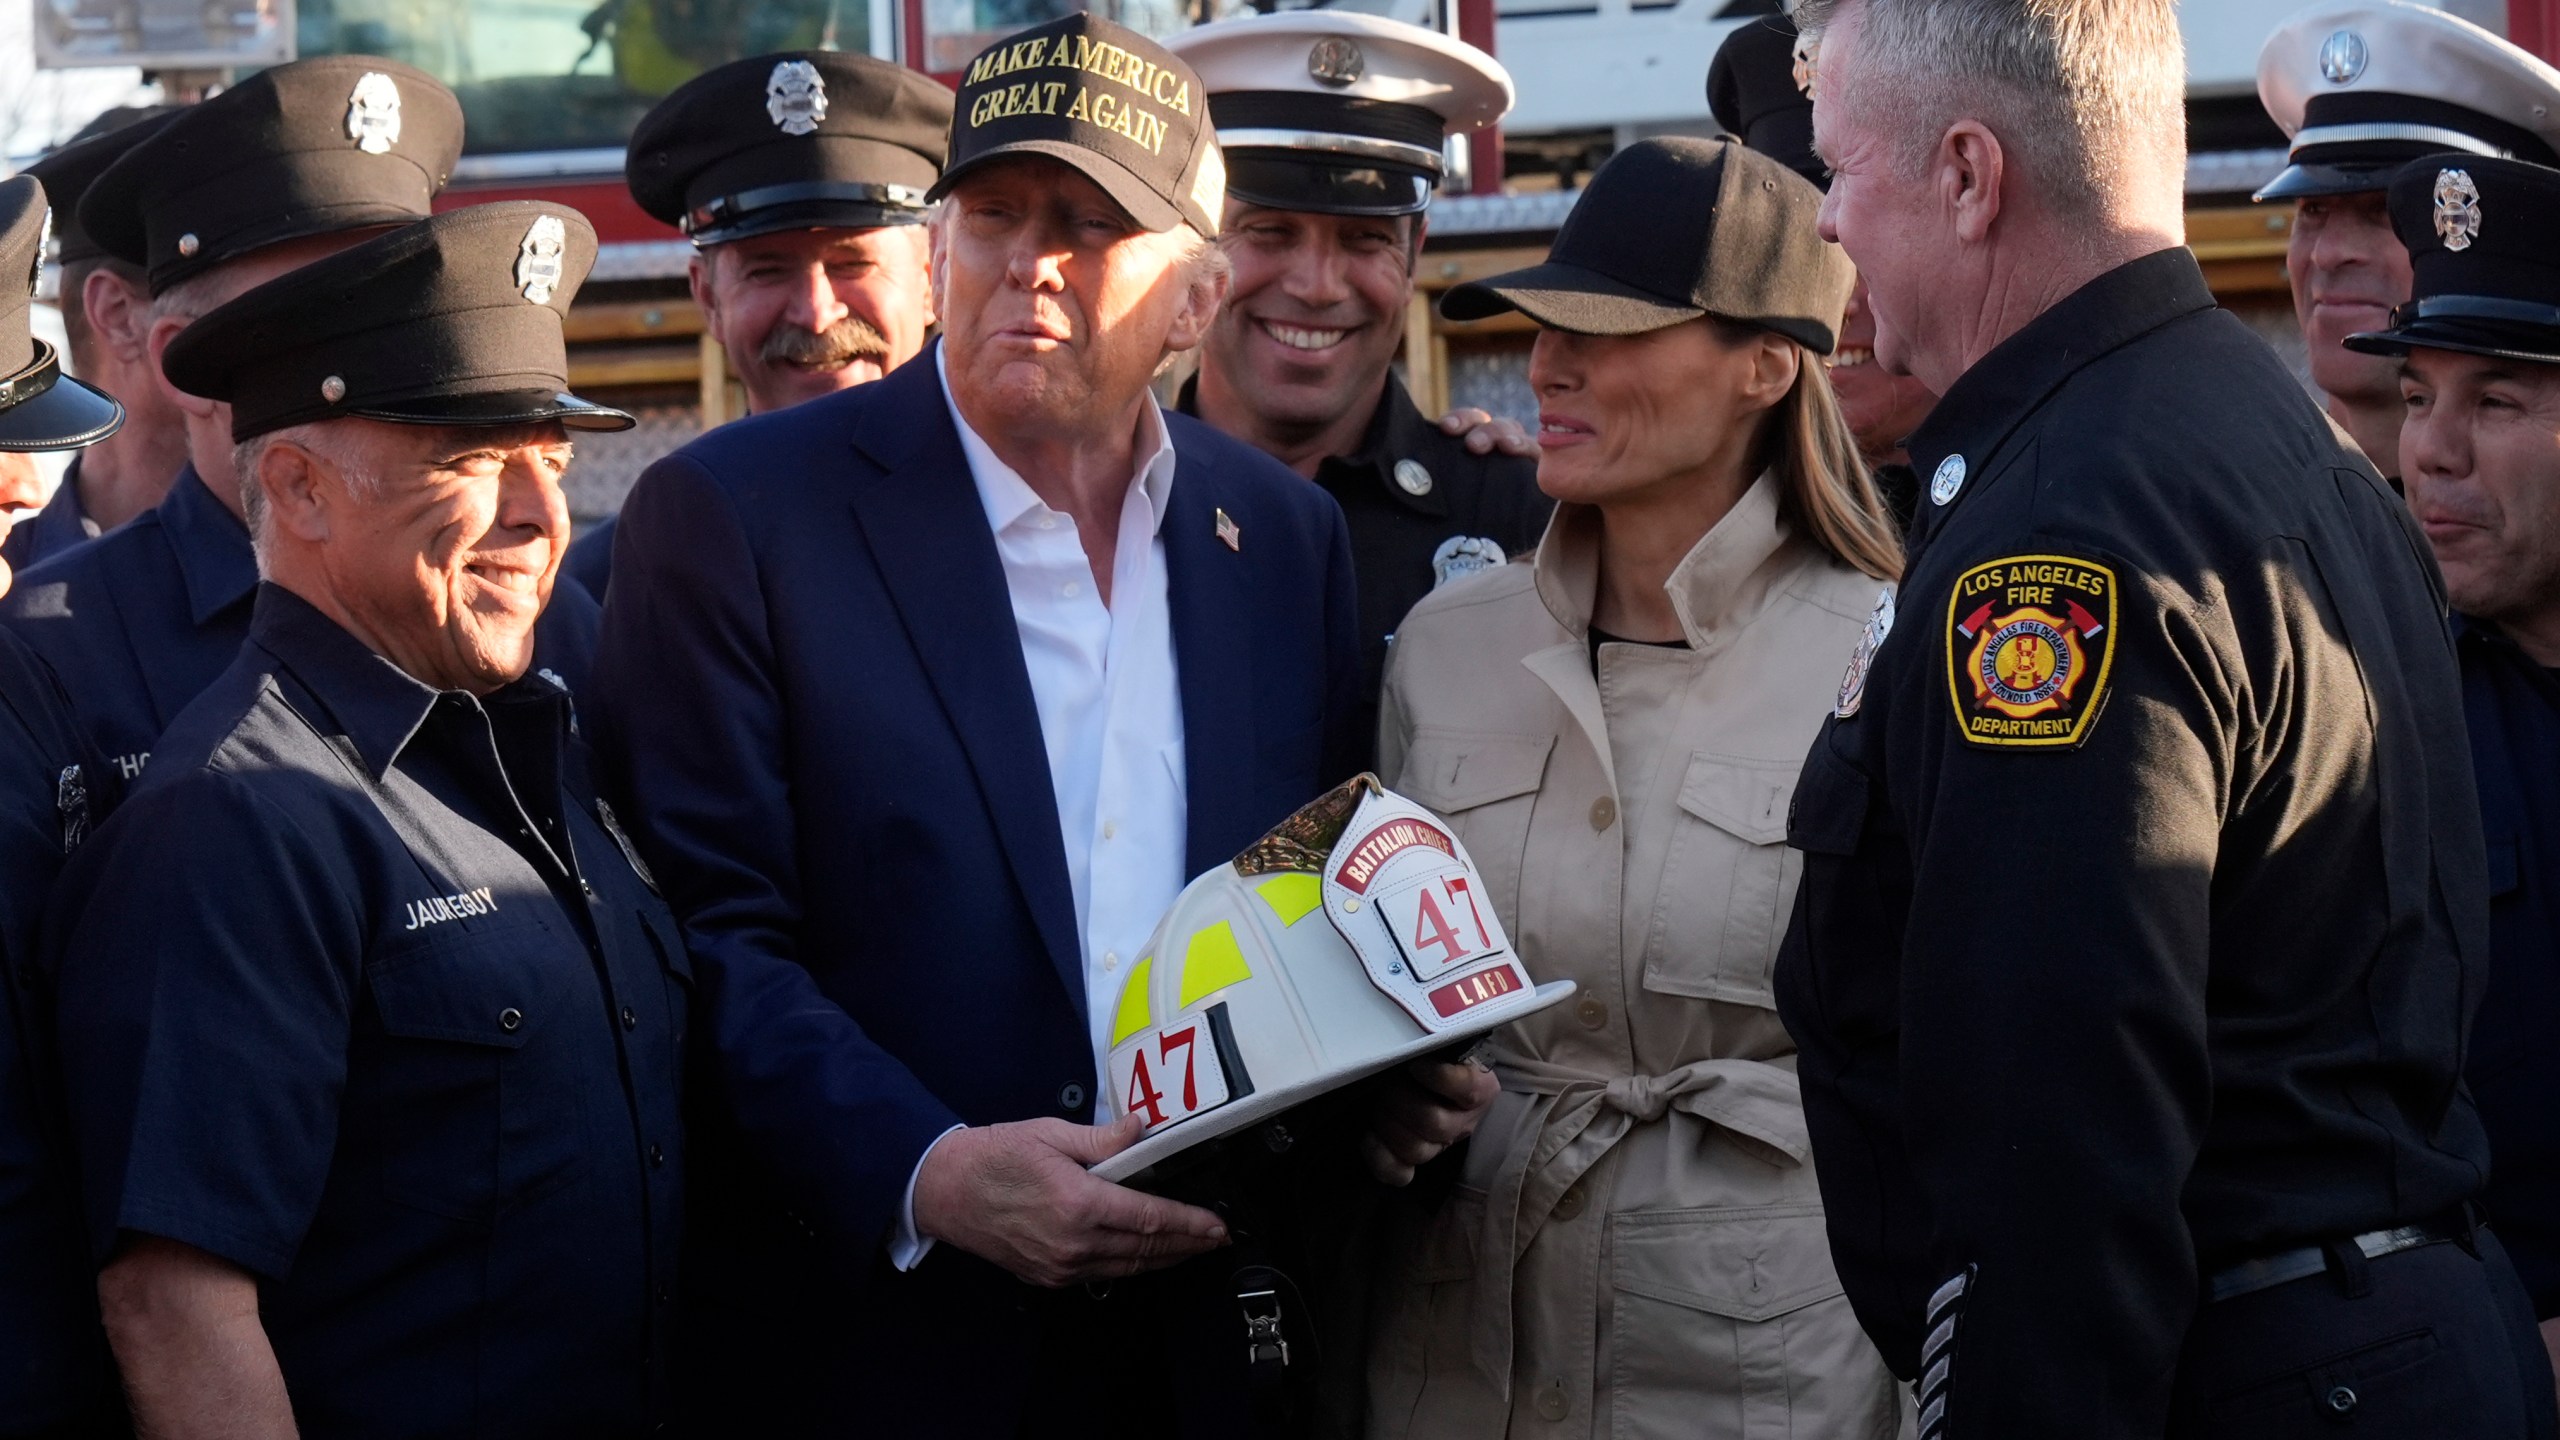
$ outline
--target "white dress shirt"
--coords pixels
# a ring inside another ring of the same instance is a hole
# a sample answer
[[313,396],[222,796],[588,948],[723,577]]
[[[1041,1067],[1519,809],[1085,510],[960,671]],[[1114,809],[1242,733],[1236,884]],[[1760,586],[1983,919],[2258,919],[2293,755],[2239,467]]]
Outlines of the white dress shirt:
[[[1186,882],[1187,805],[1183,719],[1174,657],[1162,523],[1175,477],[1176,455],[1159,408],[1150,396],[1141,409],[1137,468],[1123,497],[1114,549],[1110,604],[1103,603],[1073,517],[1050,508],[973,430],[952,401],[941,348],[934,358],[946,402],[996,544],[1041,726],[1075,907],[1095,1072],[1094,1119],[1104,1120],[1109,1024],[1126,971]],[[912,1175],[890,1256],[900,1268],[912,1268],[931,1246],[914,1232]]]

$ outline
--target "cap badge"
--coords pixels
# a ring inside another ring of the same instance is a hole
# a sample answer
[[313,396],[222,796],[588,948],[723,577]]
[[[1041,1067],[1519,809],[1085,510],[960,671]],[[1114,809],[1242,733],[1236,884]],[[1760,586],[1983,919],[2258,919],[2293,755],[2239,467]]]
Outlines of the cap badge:
[[2369,60],[2369,49],[2361,35],[2351,30],[2342,30],[2331,35],[2323,45],[2318,56],[2322,76],[2333,85],[2343,86],[2352,84],[2365,73]]
[[324,378],[319,387],[324,402],[334,405],[344,398],[347,388],[342,376],[331,375]]
[[176,242],[177,253],[182,257],[193,257],[200,249],[200,238],[192,232],[180,234]]
[[1937,469],[1930,487],[1931,500],[1942,507],[1951,502],[1961,490],[1967,478],[1967,465],[1962,455],[1949,455]]
[[814,133],[827,114],[828,102],[822,77],[814,65],[806,60],[787,60],[776,63],[768,80],[766,109],[773,124],[787,135],[804,136]]
[[1240,552],[1240,527],[1220,508],[1215,511],[1215,531],[1217,538],[1225,544],[1231,551]]
[[2482,221],[2479,190],[2466,170],[2449,168],[2440,171],[2434,187],[2434,226],[2446,250],[2457,253],[2468,250],[2480,234]]
[[513,274],[517,285],[528,302],[546,305],[564,278],[566,233],[563,223],[556,217],[543,215],[536,218],[521,242]]
[[1460,536],[1451,536],[1435,550],[1432,560],[1435,589],[1472,574],[1502,566],[1508,559],[1499,543],[1488,537]]
[[368,71],[358,79],[350,96],[345,132],[362,152],[378,155],[389,153],[401,135],[401,98],[393,79],[385,73]]
[[1433,478],[1427,468],[1417,461],[1408,458],[1397,461],[1393,469],[1393,477],[1400,488],[1410,495],[1418,497],[1429,494],[1433,488]]
[[1317,41],[1308,52],[1308,69],[1311,77],[1320,83],[1337,88],[1349,86],[1359,80],[1365,72],[1365,55],[1357,43],[1342,36],[1327,36]]

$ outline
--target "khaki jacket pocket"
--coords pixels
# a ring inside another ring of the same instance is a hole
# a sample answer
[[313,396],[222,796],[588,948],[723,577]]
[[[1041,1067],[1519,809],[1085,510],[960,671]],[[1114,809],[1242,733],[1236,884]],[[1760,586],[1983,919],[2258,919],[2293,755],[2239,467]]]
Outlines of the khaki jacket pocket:
[[1610,1217],[1611,1311],[1606,1383],[1612,1440],[1794,1440],[1883,1440],[1896,1434],[1901,1413],[1894,1383],[1857,1325],[1830,1259],[1823,1215],[1815,1204],[1755,1208],[1626,1213]]
[[1788,811],[1799,769],[1795,763],[1752,760],[1700,752],[1692,755],[1676,799],[1682,814],[1672,834],[1646,948],[1643,986],[1658,993],[1774,1008],[1771,968],[1802,861],[1785,843]]
[[1556,739],[1551,735],[1530,736],[1425,728],[1413,735],[1401,774],[1389,781],[1395,789],[1450,821],[1489,888],[1490,896],[1507,925],[1517,925],[1519,892],[1534,805]]

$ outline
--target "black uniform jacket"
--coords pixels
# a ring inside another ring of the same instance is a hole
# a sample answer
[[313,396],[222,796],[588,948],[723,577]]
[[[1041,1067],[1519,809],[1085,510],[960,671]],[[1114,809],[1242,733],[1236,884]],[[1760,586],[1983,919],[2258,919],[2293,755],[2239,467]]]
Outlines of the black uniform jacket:
[[[1419,412],[1400,380],[1391,371],[1358,451],[1322,461],[1314,478],[1342,507],[1349,527],[1358,596],[1363,687],[1360,734],[1374,747],[1384,665],[1390,640],[1412,607],[1442,582],[1530,552],[1542,536],[1554,504],[1536,485],[1536,461],[1498,453],[1478,456]],[[1196,416],[1196,379],[1184,385],[1178,408]],[[1491,541],[1500,559],[1466,541]]]
[[2487,1148],[2459,1081],[2469,1020],[2489,970],[2482,847],[2440,583],[2408,514],[2247,328],[2220,310],[2184,249],[2156,253],[2096,279],[1993,351],[1957,382],[1910,447],[1919,475],[1968,475],[1945,503],[1923,502],[1892,626],[1851,716],[1829,720],[1807,759],[1789,832],[1806,868],[1776,977],[1781,1014],[1794,1037],[1835,1255],[1848,1294],[1893,1369],[1920,1382],[1923,1435],[1948,1414],[1964,1437],[2159,1437],[2202,1275],[2260,1253],[2436,1216],[2478,1192]]
[[480,699],[419,684],[287,590],[262,585],[238,661],[178,718],[134,796],[63,871],[47,953],[55,965],[64,1088],[94,1255],[103,1260],[125,1233],[163,1236],[225,1258],[261,1279],[260,1311],[304,1435],[568,1436],[639,1433],[664,1417],[681,1211],[680,1062],[692,980],[671,915],[653,893],[610,812],[595,801],[561,690],[530,678]]
[[59,1121],[47,1002],[35,954],[46,897],[67,853],[83,842],[114,788],[78,736],[68,703],[50,670],[20,643],[0,632],[0,1436],[71,1433],[82,1420],[115,1412],[115,1394],[96,1320],[93,1276],[82,1245],[68,1153]]
[[98,536],[99,528],[83,512],[78,494],[79,459],[75,456],[48,501],[36,514],[12,526],[5,541],[0,541],[0,560],[19,572]]
[[2560,1013],[2560,679],[2491,625],[2460,618],[2456,623],[2463,695],[2486,836],[2493,964],[2466,1074],[2490,1140],[2494,1162],[2482,1203],[2531,1295],[2538,1319],[2560,1315],[2560,1045],[2553,1032]]
[[[158,738],[184,707],[231,665],[249,628],[258,569],[248,530],[188,465],[161,504],[95,541],[72,547],[22,573],[0,604],[0,619],[59,673],[90,740],[128,781],[141,772]],[[537,626],[535,665],[574,690],[583,684],[601,620],[598,604],[576,585],[558,584]]]

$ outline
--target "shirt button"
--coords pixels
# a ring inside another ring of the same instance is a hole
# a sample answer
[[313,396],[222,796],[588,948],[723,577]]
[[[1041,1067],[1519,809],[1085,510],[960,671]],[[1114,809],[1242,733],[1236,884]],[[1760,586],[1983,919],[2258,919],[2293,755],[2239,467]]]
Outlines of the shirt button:
[[652,1143],[649,1147],[647,1154],[649,1162],[653,1167],[663,1167],[665,1163],[665,1154],[663,1148],[660,1144]]
[[621,1021],[626,1031],[636,1030],[638,1019],[636,1012],[632,1007],[625,1006],[621,1009],[620,1014]]
[[1540,1390],[1533,1404],[1539,1416],[1551,1422],[1563,1421],[1569,1412],[1570,1405],[1561,1380],[1551,1382]]
[[1105,821],[1102,827],[1102,838],[1108,841],[1116,838],[1118,828],[1116,821]]
[[1050,531],[1056,529],[1057,519],[1053,514],[1039,519],[1038,528],[1044,531]]
[[1556,1221],[1569,1221],[1576,1218],[1583,1212],[1586,1202],[1586,1193],[1582,1185],[1578,1183],[1566,1191],[1559,1199],[1551,1213]]
[[523,1020],[522,1012],[514,1007],[503,1008],[497,1018],[502,1031],[511,1033],[520,1028]]
[[1069,1083],[1059,1091],[1058,1100],[1061,1107],[1069,1112],[1082,1112],[1087,1102],[1087,1091],[1081,1084]]
[[1081,583],[1071,581],[1061,586],[1062,594],[1068,598],[1075,598],[1082,593]]
[[1590,811],[1590,824],[1595,831],[1605,831],[1615,822],[1618,812],[1617,802],[1611,797],[1603,796],[1594,802]]
[[1585,1028],[1596,1030],[1603,1027],[1608,1021],[1608,1009],[1601,1001],[1585,996],[1576,1006],[1576,1017]]
[[579,883],[583,895],[591,901],[599,898],[598,894],[590,883],[582,878]]
[[2335,1414],[2344,1415],[2355,1409],[2360,1399],[2352,1388],[2341,1385],[2330,1389],[2324,1397],[2324,1404]]
[[1107,951],[1103,960],[1103,967],[1107,973],[1116,971],[1119,961],[1116,951]]

